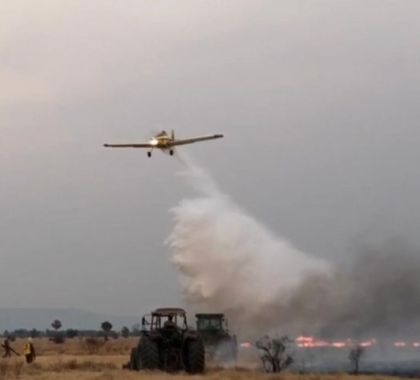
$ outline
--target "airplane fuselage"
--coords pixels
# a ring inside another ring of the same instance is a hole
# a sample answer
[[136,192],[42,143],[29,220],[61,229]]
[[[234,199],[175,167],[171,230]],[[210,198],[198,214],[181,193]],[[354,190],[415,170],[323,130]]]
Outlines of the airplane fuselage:
[[173,140],[168,136],[164,136],[166,137],[161,137],[152,139],[150,140],[150,144],[157,148],[166,149],[164,148],[168,148],[173,145],[172,144]]

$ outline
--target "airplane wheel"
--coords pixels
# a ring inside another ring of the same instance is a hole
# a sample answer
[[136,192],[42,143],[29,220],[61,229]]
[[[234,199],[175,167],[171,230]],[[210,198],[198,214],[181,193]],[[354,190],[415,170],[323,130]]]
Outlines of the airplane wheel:
[[152,152],[147,152],[147,156],[150,158],[152,154],[150,153]]
[[170,155],[173,156],[174,152],[173,150],[170,150]]

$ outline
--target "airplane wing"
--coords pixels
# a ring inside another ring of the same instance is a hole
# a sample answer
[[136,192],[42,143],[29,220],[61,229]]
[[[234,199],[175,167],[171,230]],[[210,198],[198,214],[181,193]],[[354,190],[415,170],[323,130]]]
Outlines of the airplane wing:
[[104,144],[104,147],[119,148],[151,148],[154,146],[148,143],[136,144],[136,143],[134,144]]
[[214,134],[216,135],[207,136],[203,136],[194,138],[177,140],[173,141],[171,145],[175,146],[189,144],[197,142],[211,140],[225,137],[221,134]]

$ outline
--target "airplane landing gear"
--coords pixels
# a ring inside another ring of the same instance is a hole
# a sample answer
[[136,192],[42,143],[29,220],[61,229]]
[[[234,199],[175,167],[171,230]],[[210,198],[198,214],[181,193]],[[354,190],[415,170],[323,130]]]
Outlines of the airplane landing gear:
[[174,155],[174,151],[172,148],[169,152],[172,157]]
[[147,154],[148,157],[150,158],[152,155],[151,151],[148,151]]

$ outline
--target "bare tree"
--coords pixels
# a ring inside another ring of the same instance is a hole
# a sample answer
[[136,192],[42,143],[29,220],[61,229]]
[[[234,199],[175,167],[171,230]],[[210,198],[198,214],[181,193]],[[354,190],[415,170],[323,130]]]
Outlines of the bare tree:
[[293,359],[291,355],[287,352],[288,344],[291,340],[286,336],[278,338],[270,338],[269,336],[265,336],[257,341],[255,345],[262,353],[260,357],[264,368],[266,372],[272,372],[276,373],[282,371],[293,363]]
[[349,353],[349,359],[351,363],[354,375],[355,374],[359,374],[359,366],[361,358],[365,350],[363,346],[357,345],[357,346],[351,349]]

